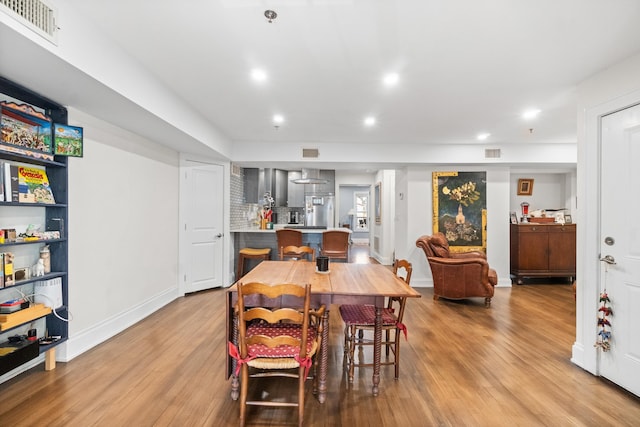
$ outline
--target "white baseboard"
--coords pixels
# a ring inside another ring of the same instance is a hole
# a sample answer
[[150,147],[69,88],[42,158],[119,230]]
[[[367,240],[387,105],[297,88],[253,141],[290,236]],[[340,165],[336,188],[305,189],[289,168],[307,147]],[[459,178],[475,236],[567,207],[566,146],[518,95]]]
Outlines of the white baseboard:
[[67,362],[114,336],[170,303],[180,296],[177,288],[170,288],[160,294],[154,296],[127,310],[117,314],[83,331],[73,334],[68,341],[59,346],[56,355],[56,361]]

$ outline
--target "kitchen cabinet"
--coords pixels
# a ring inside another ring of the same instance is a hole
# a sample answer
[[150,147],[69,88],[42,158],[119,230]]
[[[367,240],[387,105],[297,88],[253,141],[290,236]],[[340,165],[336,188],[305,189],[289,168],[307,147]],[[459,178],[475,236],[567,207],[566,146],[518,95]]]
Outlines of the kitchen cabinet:
[[274,169],[273,172],[272,191],[272,195],[275,201],[275,207],[286,207],[288,200],[288,171],[283,170],[279,169]]
[[[35,157],[25,154],[0,150],[0,162],[12,165],[22,165],[45,170],[56,203],[31,203],[0,200],[0,229],[15,229],[18,234],[24,232],[27,224],[38,225],[40,231],[58,231],[59,235],[44,234],[27,238],[10,239],[6,237],[0,244],[0,252],[13,258],[13,278],[4,274],[4,289],[0,283],[0,302],[17,299],[22,295],[32,296],[33,300],[30,307],[0,317],[0,346],[4,346],[12,336],[26,336],[29,330],[35,329],[38,338],[55,336],[57,338],[40,342],[36,340],[25,346],[15,358],[10,354],[0,357],[0,374],[4,374],[41,354],[45,353],[45,370],[55,369],[55,347],[68,340],[68,322],[69,315],[68,302],[68,243],[66,231],[68,227],[68,186],[67,157],[55,156],[53,160]],[[8,96],[24,104],[42,109],[53,123],[67,124],[67,110],[63,106],[5,79],[0,77],[0,94]],[[46,250],[44,246],[48,246],[50,267],[42,276],[31,275],[31,267]]]
[[264,203],[263,197],[266,192],[270,192],[274,199],[275,207],[285,207],[287,202],[287,187],[288,173],[284,170],[268,168],[244,168],[243,181],[244,191],[243,189],[244,203],[260,204]]
[[243,193],[244,203],[251,203],[256,204],[261,196],[258,191],[259,183],[259,168],[243,168]]
[[287,196],[287,206],[291,208],[300,208],[304,207],[305,203],[304,196],[306,184],[297,184],[291,181],[296,179],[300,179],[302,175],[300,171],[288,171]]
[[514,282],[521,284],[524,277],[566,277],[573,279],[576,273],[576,224],[543,224],[523,223],[510,225],[510,271]]
[[323,184],[316,184],[314,190],[313,190],[315,194],[330,194],[335,195],[335,170],[320,170],[319,178],[327,180],[327,183]]

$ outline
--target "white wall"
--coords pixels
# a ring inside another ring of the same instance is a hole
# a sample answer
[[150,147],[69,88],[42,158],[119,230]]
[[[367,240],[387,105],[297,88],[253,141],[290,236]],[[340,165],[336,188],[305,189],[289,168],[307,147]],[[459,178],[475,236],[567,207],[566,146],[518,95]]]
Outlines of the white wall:
[[84,127],[84,158],[70,159],[69,170],[69,305],[73,318],[69,330],[70,339],[59,353],[59,360],[67,361],[123,330],[174,299],[178,296],[178,233],[179,161],[177,153],[140,138],[75,110],[70,110],[69,123]]
[[[568,172],[524,172],[519,171],[511,173],[510,182],[510,187],[514,190],[510,192],[510,211],[516,212],[519,218],[521,215],[521,202],[527,202],[530,204],[529,208],[530,212],[537,209],[554,209],[567,208],[566,214],[572,214],[573,207],[575,206],[575,192],[572,192],[572,180],[575,180],[575,170]],[[531,196],[517,196],[517,183],[520,178],[529,178],[534,179],[533,192]]]

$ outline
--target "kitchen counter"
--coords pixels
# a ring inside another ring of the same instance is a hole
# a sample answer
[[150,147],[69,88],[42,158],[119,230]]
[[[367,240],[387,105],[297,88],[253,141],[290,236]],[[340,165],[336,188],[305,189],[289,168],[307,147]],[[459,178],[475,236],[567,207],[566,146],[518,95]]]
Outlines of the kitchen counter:
[[[274,229],[263,229],[253,228],[233,229],[229,232],[234,233],[274,233],[278,229],[286,228],[289,226],[282,224],[277,224],[277,227]],[[320,228],[297,228],[301,226],[292,226],[290,227],[300,231],[305,234],[314,233],[321,233],[327,230],[340,230],[345,232],[352,233],[352,230],[346,228],[340,227],[326,228],[328,229]]]

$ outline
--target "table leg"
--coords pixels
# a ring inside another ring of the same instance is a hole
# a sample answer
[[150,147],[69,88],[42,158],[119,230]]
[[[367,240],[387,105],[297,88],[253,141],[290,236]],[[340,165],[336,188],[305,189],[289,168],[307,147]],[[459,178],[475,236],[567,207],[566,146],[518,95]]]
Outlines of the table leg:
[[318,384],[318,399],[320,403],[324,403],[326,400],[327,384],[326,377],[327,379],[328,359],[328,348],[329,326],[329,310],[326,310],[322,318],[323,329],[320,353],[319,373]]
[[374,333],[374,355],[373,353],[374,361],[374,370],[372,379],[373,383],[372,392],[374,396],[377,396],[379,391],[380,373],[381,352],[382,332],[382,307],[376,306],[376,311]]

